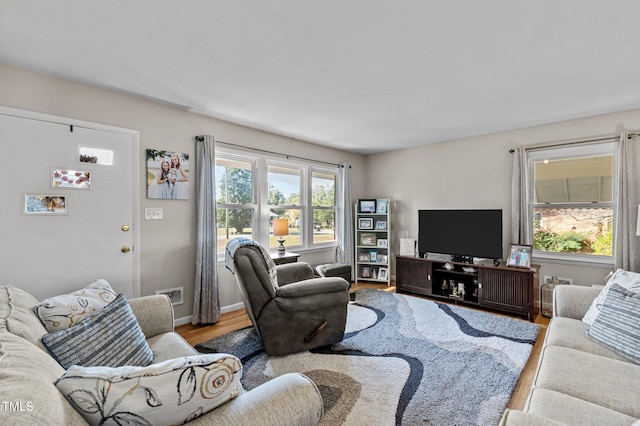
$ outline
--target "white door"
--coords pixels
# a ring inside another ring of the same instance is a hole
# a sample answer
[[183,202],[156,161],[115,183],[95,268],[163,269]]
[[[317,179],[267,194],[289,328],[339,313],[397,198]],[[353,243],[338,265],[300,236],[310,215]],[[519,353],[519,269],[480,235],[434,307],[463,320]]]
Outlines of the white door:
[[[137,240],[134,207],[137,203],[134,187],[134,175],[137,147],[136,132],[121,133],[104,126],[74,121],[56,117],[25,114],[30,118],[5,115],[0,111],[1,180],[0,227],[0,285],[10,284],[24,289],[40,300],[52,296],[81,288],[98,278],[104,278],[117,291],[130,298],[139,294],[138,265],[134,244]],[[80,161],[80,147],[99,148],[113,153],[113,165],[94,164]],[[65,187],[73,176],[75,186],[87,186],[86,180],[78,180],[75,172],[87,172],[91,189]]]

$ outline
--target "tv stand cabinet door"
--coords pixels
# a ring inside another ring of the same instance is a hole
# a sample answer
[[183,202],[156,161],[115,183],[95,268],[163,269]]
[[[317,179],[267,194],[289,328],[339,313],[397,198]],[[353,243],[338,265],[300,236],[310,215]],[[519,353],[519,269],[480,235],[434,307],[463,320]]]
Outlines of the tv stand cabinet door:
[[479,292],[479,304],[484,307],[501,311],[525,315],[531,322],[533,319],[532,291],[533,277],[533,271],[528,270],[518,271],[511,271],[503,269],[483,268],[479,268],[479,281],[481,285]]
[[398,256],[396,258],[396,288],[397,292],[404,292],[428,295],[432,295],[432,266],[431,262],[422,259]]

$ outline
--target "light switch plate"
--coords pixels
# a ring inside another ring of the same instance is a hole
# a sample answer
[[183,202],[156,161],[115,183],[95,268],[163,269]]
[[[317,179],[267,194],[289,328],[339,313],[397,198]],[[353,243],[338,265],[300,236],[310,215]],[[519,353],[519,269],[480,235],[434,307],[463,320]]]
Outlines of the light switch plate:
[[145,220],[159,220],[163,219],[163,209],[161,208],[145,208]]

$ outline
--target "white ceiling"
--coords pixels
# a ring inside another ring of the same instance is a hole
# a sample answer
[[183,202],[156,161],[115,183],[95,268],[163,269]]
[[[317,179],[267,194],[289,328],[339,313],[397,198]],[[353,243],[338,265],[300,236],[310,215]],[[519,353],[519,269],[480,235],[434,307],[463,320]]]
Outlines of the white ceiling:
[[395,0],[182,0],[106,0],[0,0],[0,62],[175,104],[203,114],[304,140],[359,153],[373,153],[640,107],[640,0]]

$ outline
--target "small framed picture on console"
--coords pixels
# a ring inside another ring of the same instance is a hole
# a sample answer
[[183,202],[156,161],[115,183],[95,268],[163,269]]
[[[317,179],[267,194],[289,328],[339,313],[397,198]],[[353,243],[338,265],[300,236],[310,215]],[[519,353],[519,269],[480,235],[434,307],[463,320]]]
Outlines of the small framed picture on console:
[[530,268],[531,266],[532,245],[510,244],[506,265],[511,267]]

